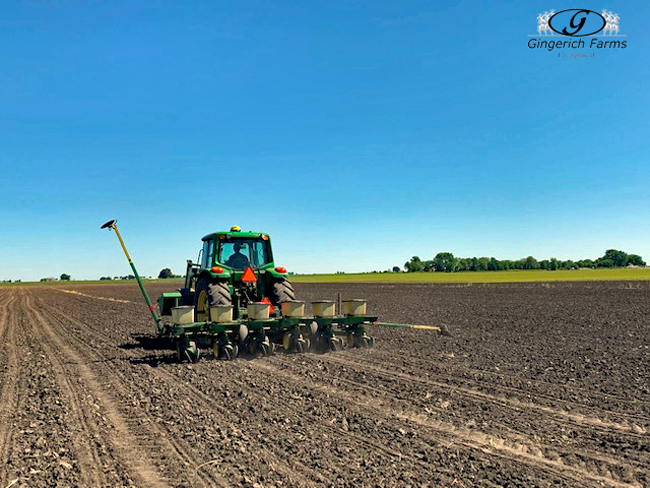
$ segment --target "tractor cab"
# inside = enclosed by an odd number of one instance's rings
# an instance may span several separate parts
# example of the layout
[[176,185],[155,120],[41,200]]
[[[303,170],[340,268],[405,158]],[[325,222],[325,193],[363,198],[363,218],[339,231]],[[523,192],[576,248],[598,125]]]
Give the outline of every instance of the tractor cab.
[[205,236],[203,242],[198,261],[201,269],[210,270],[216,267],[226,268],[227,272],[232,273],[238,276],[249,267],[257,271],[268,268],[273,268],[273,260],[269,236],[263,233],[234,231],[232,229],[240,229],[237,227],[233,227],[230,232],[219,232]]

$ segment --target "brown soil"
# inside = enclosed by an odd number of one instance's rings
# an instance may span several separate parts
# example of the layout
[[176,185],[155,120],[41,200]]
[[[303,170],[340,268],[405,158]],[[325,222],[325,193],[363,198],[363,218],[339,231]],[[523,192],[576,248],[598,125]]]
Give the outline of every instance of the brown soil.
[[[304,300],[348,298],[369,298],[369,311],[385,321],[452,326],[452,338],[425,331],[372,328],[376,348],[324,354],[277,354],[268,358],[216,361],[206,353],[198,364],[176,364],[174,352],[155,337],[150,316],[134,282],[122,285],[79,285],[0,288],[0,487],[91,486],[216,486],[285,487],[318,486],[464,487],[475,486],[650,486],[650,283],[593,283],[478,285],[296,285],[297,295]],[[153,298],[166,290],[163,284],[146,285]]]

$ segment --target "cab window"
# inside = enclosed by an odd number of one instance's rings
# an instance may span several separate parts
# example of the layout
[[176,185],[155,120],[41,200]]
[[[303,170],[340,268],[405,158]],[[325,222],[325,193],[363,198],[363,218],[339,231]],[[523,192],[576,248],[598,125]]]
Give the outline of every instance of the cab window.
[[201,253],[201,264],[200,262],[202,268],[207,268],[212,266],[213,248],[214,250],[213,241],[204,241],[203,246]]
[[267,243],[264,241],[249,239],[219,239],[219,248],[217,258],[220,263],[238,270],[243,270],[249,266],[256,268],[268,263]]

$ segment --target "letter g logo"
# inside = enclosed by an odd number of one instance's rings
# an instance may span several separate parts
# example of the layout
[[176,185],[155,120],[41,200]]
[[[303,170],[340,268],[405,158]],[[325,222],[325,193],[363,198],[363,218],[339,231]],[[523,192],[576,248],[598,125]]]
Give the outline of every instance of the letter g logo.
[[555,32],[564,36],[581,37],[593,35],[603,30],[606,25],[606,21],[604,17],[597,12],[584,9],[569,9],[557,13],[551,17],[548,22],[549,27]]

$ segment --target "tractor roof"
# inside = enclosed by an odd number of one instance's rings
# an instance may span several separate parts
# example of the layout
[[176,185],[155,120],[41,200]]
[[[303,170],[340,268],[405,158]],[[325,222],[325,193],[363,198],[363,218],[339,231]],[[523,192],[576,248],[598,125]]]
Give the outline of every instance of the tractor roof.
[[212,240],[220,235],[227,235],[234,238],[261,239],[264,235],[268,238],[268,234],[257,232],[250,232],[234,231],[219,231],[207,235],[202,238],[202,241]]

